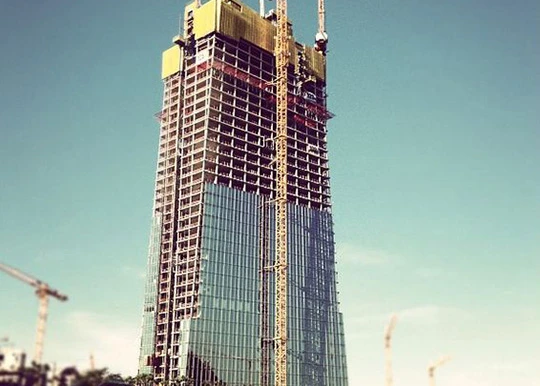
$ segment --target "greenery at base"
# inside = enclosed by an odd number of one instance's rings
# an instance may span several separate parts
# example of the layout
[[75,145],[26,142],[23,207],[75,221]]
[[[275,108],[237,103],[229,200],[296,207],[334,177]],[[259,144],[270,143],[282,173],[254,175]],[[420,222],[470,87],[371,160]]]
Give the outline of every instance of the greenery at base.
[[[46,386],[50,385],[61,386],[161,386],[150,373],[124,377],[117,373],[110,373],[107,368],[94,369],[80,372],[73,366],[67,367],[53,375],[50,366],[46,365],[39,365],[32,363],[31,367],[25,367],[20,370],[11,373],[12,377],[9,381],[2,381],[0,376],[0,386]],[[184,376],[182,376],[168,382],[168,386],[194,386],[194,380]],[[219,381],[213,382],[209,381],[204,381],[201,386],[225,386],[225,382]]]

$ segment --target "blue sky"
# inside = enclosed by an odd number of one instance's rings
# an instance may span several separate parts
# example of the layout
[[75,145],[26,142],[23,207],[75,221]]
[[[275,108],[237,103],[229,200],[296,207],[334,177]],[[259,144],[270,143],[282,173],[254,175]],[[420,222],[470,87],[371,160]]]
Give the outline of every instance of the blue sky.
[[[327,1],[329,108],[337,115],[329,123],[329,142],[341,304],[344,314],[351,386],[382,384],[384,380],[383,329],[392,312],[400,315],[394,338],[395,386],[427,383],[427,364],[446,353],[454,358],[438,372],[438,386],[536,386],[540,383],[540,222],[540,48],[540,3],[533,1],[467,1],[383,0],[358,2]],[[0,177],[0,260],[45,280],[71,297],[68,303],[51,302],[44,358],[87,367],[90,351],[98,364],[126,374],[135,373],[158,134],[153,114],[160,109],[162,86],[159,78],[161,53],[177,30],[183,1],[148,2],[139,0],[121,2],[52,0],[48,2],[0,1]],[[38,301],[28,287],[2,274],[0,278],[0,336],[8,335],[16,346],[32,351]],[[316,1],[308,7],[305,2],[289,2],[297,39],[310,43],[316,29]]]

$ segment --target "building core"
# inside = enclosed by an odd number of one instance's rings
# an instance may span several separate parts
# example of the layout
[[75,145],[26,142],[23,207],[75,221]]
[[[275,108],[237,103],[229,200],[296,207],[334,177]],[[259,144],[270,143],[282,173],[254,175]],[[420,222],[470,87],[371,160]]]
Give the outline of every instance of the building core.
[[[182,35],[174,36],[172,47],[163,52],[162,73],[164,89],[162,110],[156,115],[160,123],[159,146],[144,302],[139,374],[151,374],[162,383],[185,380],[188,385],[273,386],[274,276],[273,272],[275,221],[274,206],[276,179],[274,142],[276,133],[276,104],[274,44],[276,29],[272,11],[264,16],[237,0],[211,0],[201,5],[195,2],[185,7]],[[287,376],[289,386],[348,386],[342,316],[337,299],[334,236],[331,209],[327,143],[327,121],[333,116],[326,108],[326,58],[324,52],[294,41],[290,24],[291,38],[289,46],[287,140],[288,305]]]

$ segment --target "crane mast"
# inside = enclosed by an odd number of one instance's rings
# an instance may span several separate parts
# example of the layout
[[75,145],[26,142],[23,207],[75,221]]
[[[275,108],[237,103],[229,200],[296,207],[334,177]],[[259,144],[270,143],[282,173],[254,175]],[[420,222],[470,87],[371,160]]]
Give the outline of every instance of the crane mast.
[[449,356],[443,356],[435,362],[428,367],[428,371],[429,383],[430,386],[434,386],[436,385],[435,380],[435,370],[447,362],[451,359]]
[[321,33],[326,33],[325,28],[325,5],[324,0],[318,0],[318,32]]
[[325,55],[327,50],[328,36],[326,32],[325,21],[325,0],[318,0],[318,30],[315,36],[315,49]]
[[287,0],[277,0],[276,20],[277,24],[277,34],[275,47],[276,67],[276,138],[275,142],[276,152],[276,203],[275,207],[276,235],[275,278],[276,282],[275,303],[275,386],[287,386],[287,292],[288,286],[287,267],[288,263],[287,240],[288,229],[287,224],[287,111],[288,107],[287,94],[289,51],[289,34],[287,16]]
[[43,349],[47,318],[48,314],[48,304],[50,296],[54,297],[61,301],[66,301],[68,297],[54,289],[50,288],[48,284],[5,264],[0,263],[0,269],[13,277],[18,279],[35,288],[36,288],[36,295],[39,300],[39,307],[35,348],[34,361],[38,364],[40,364],[42,360]]
[[392,386],[393,382],[392,367],[392,356],[391,343],[392,335],[396,325],[397,321],[397,315],[393,315],[390,320],[385,332],[385,336],[384,340],[385,346],[386,383],[386,386]]

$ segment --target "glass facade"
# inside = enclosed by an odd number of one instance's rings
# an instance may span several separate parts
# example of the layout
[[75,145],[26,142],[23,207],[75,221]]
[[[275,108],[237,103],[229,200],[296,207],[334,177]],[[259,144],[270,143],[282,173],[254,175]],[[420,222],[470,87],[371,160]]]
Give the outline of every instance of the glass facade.
[[152,374],[152,367],[151,358],[154,351],[154,343],[155,345],[154,333],[157,297],[158,273],[161,238],[161,232],[162,224],[160,215],[156,214],[153,218],[151,227],[145,287],[145,294],[143,307],[142,334],[139,361],[139,373],[144,374]]
[[197,382],[206,381],[222,381],[229,385],[253,385],[258,384],[260,342],[259,335],[259,315],[258,200],[257,195],[213,184],[206,184],[204,203],[202,241],[202,255],[199,318],[191,320],[191,329],[187,343],[183,341],[180,356],[181,369],[185,369],[187,376]]
[[[261,376],[260,297],[260,221],[262,202],[259,195],[213,184],[206,184],[204,198],[200,300],[200,312],[198,318],[185,321],[179,353],[179,375],[194,380],[196,384],[212,383],[230,385],[259,385]],[[294,205],[289,205],[289,337],[288,347],[289,367],[289,384],[301,386],[323,385],[342,386],[347,384],[343,329],[341,315],[337,308],[332,222],[331,213]],[[273,216],[269,216],[271,229]]]

